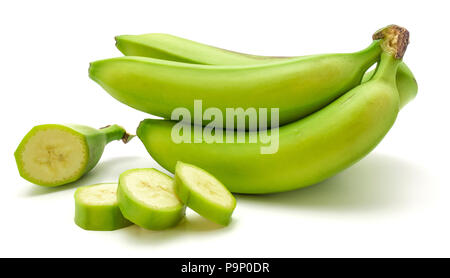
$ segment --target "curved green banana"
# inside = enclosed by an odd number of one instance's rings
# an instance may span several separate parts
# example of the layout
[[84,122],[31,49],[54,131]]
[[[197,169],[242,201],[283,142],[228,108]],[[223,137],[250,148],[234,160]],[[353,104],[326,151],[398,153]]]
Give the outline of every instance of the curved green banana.
[[[125,56],[138,56],[162,59],[180,62],[210,65],[250,65],[281,61],[288,59],[298,58],[296,57],[260,56],[236,52],[223,49],[167,34],[151,33],[152,34],[134,35],[122,35],[115,38],[117,47]],[[402,62],[399,67],[397,73],[397,87],[399,92],[401,108],[416,96],[418,90],[417,83],[413,74],[406,64]],[[364,75],[362,82],[366,82],[371,79],[375,71],[373,70]]]
[[[323,107],[361,82],[364,72],[380,58],[380,41],[376,40],[367,48],[361,51],[349,54],[330,54],[302,57],[274,63],[240,66],[211,66],[181,63],[143,57],[128,56],[92,62],[89,71],[90,77],[99,84],[116,99],[136,109],[158,116],[170,119],[174,109],[182,107],[187,109],[194,115],[194,100],[202,100],[202,109],[217,108],[225,115],[226,108],[236,108],[234,122],[248,115],[248,109],[254,109],[259,122],[260,108],[279,108],[279,125],[281,125],[297,120]],[[270,127],[272,114],[268,113],[265,123]],[[204,120],[203,126],[210,122]],[[223,119],[224,127],[227,120]]]
[[[279,137],[279,144],[276,152],[269,154],[262,154],[261,149],[266,146],[260,139],[257,143],[249,143],[250,137],[255,135],[261,139],[262,132],[245,132],[245,143],[192,143],[175,143],[172,133],[174,126],[180,124],[172,121],[151,119],[144,120],[138,128],[137,134],[152,157],[167,170],[174,172],[177,161],[181,161],[201,167],[222,181],[234,193],[268,193],[286,191],[311,185],[330,177],[353,164],[370,152],[382,139],[394,123],[399,110],[399,96],[396,87],[395,75],[408,41],[408,32],[404,29],[390,29],[398,34],[389,39],[391,44],[398,41],[394,50],[383,44],[385,50],[382,54],[380,63],[373,78],[369,81],[354,88],[324,108],[296,122],[268,131],[269,137],[275,140]],[[195,128],[190,137],[203,136]],[[390,33],[383,30],[379,32],[388,37]]]
[[125,56],[138,56],[154,58],[187,63],[211,65],[244,65],[263,64],[268,62],[281,61],[290,58],[298,58],[296,57],[286,57],[264,56],[253,55],[236,52],[223,49],[175,36],[167,34],[151,33],[152,34],[134,35],[121,35],[115,37],[116,42],[116,46]]
[[106,145],[112,141],[121,139],[125,144],[132,138],[123,128],[117,125],[108,126],[101,129],[97,129],[81,125],[71,125],[47,124],[33,127],[25,136],[14,153],[18,169],[21,176],[25,179],[38,185],[47,186],[57,186],[69,183],[77,180],[96,166],[102,155]]

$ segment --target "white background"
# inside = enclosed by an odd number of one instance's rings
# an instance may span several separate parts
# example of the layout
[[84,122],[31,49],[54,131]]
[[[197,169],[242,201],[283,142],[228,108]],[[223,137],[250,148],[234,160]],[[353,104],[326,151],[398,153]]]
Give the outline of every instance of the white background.
[[[428,1],[417,4],[410,1],[293,1],[225,1],[221,4],[215,1],[71,1],[43,1],[4,1],[0,4],[1,106],[2,135],[0,150],[1,175],[0,196],[0,256],[5,257],[117,257],[309,257],[450,256],[449,119],[449,29],[448,1]],[[48,123],[76,123],[99,127],[115,122],[134,132],[140,120],[149,116],[117,102],[87,77],[89,61],[121,55],[114,45],[114,36],[119,34],[168,33],[232,50],[264,55],[297,55],[356,51],[368,45],[375,30],[392,23],[407,27],[411,34],[411,42],[404,60],[414,72],[419,84],[419,95],[400,112],[397,122],[379,146],[366,158],[334,177],[318,185],[287,193],[262,196],[237,196],[238,203],[232,224],[222,229],[188,210],[187,221],[176,228],[158,232],[146,231],[135,226],[112,232],[90,232],[80,229],[73,223],[74,209],[73,194],[76,186],[115,180],[123,170],[139,167],[159,167],[150,157],[139,140],[134,140],[128,146],[115,141],[108,146],[100,163],[91,173],[75,184],[53,189],[36,186],[22,179],[16,169],[13,153],[22,138],[34,125]]]

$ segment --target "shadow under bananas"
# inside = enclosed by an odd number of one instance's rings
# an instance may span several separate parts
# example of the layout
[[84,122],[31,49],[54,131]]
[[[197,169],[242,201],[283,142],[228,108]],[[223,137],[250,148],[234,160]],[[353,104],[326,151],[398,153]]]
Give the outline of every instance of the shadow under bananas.
[[127,170],[135,168],[155,168],[164,172],[167,173],[163,168],[149,158],[148,157],[130,156],[125,157],[118,157],[107,159],[101,162],[91,171],[78,180],[68,184],[56,187],[46,187],[29,184],[29,188],[24,195],[31,197],[46,194],[54,193],[79,187],[80,186],[106,182],[113,182],[117,181],[120,174]]
[[[427,184],[428,177],[424,169],[408,161],[380,153],[373,153],[348,169],[329,179],[316,185],[292,191],[274,194],[262,195],[250,195],[236,194],[238,205],[253,206],[261,207],[262,211],[269,209],[281,209],[323,212],[330,213],[355,213],[376,210],[389,210],[411,200],[411,194]],[[128,240],[137,244],[143,243],[157,245],[195,234],[216,236],[229,231],[239,224],[239,217],[235,217],[228,227],[222,227],[190,211],[187,216],[180,224],[173,228],[161,231],[149,231],[134,225],[120,230]],[[148,157],[129,156],[117,158],[106,159],[98,164],[92,171],[76,182],[59,187],[51,188],[29,185],[25,195],[30,197],[57,192],[74,188],[84,185],[112,181],[117,178],[123,171],[134,168],[148,168],[152,167],[168,173]]]
[[264,195],[237,195],[238,203],[249,205],[257,205],[265,209],[269,206],[280,208],[333,212],[358,212],[372,210],[387,210],[401,206],[413,199],[413,194],[421,187],[426,186],[428,177],[424,169],[405,160],[379,153],[373,153],[351,167],[333,177],[315,185],[288,192]]
[[229,225],[225,227],[210,221],[195,213],[188,210],[186,216],[177,226],[159,231],[148,230],[135,225],[130,226],[123,229],[124,236],[130,243],[134,243],[137,245],[154,245],[152,246],[162,245],[166,242],[171,241],[183,240],[192,235],[198,240],[198,238],[203,238],[207,236],[216,236],[222,233],[224,233],[235,227],[237,220],[233,219]]

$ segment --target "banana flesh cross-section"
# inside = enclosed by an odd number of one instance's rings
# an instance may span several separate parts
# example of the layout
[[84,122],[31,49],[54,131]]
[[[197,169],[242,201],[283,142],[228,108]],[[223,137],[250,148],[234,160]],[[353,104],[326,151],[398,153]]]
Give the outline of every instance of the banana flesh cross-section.
[[117,193],[117,183],[105,183],[101,184],[98,184],[80,187],[76,191],[74,196],[75,198],[75,223],[82,228],[88,230],[109,231],[119,229],[131,225],[132,223],[123,217],[118,205],[116,191]]
[[154,169],[132,169],[121,174],[119,180],[118,194],[119,206],[124,216],[132,222],[146,229],[157,230],[165,229],[176,225],[184,217],[185,211],[185,207],[175,193],[174,180],[170,177]]
[[20,175],[25,179],[38,185],[47,186],[57,186],[66,184],[77,180],[96,166],[102,156],[105,146],[112,141],[121,139],[126,144],[132,137],[123,128],[117,125],[113,125],[98,129],[80,125],[45,124],[33,127],[26,135],[21,142],[15,152],[15,158]]
[[180,198],[187,206],[206,218],[221,225],[228,225],[236,205],[236,200],[223,184],[213,176],[204,170],[192,165],[187,164],[179,161],[176,166],[175,177],[177,194]]

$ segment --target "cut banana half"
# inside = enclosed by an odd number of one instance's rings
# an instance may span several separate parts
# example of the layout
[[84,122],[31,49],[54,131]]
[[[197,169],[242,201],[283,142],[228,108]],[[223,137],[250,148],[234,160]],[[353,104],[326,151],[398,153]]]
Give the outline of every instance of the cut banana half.
[[185,216],[185,207],[175,193],[175,189],[174,180],[166,174],[162,173],[155,169],[150,168],[148,169],[134,169],[126,171],[120,175],[117,195],[120,209],[125,217],[132,222],[144,228],[152,230],[159,230],[168,228],[176,225]]
[[109,142],[122,139],[124,143],[128,142],[132,137],[121,127],[117,125],[112,125],[101,129],[97,129],[86,126],[76,125],[47,124],[33,127],[22,140],[14,154],[19,172],[22,177],[27,180],[38,185],[47,186],[57,186],[69,183],[77,180],[96,166],[102,155],[105,147]]
[[33,128],[24,138],[18,148],[15,154],[19,170],[22,176],[33,183],[51,186],[76,180],[81,175],[88,162],[89,150],[83,136],[68,127],[60,125],[42,125]]
[[86,230],[109,231],[119,229],[131,225],[132,223],[123,217],[118,205],[116,191],[117,193],[117,183],[105,183],[101,184],[97,184],[81,187],[77,189],[74,195],[75,201],[75,223],[82,228]]
[[222,225],[228,225],[236,205],[236,201],[234,197],[220,181],[204,170],[193,165],[183,163],[179,161],[176,166],[175,175],[176,191],[181,200],[189,207],[204,217],[212,221]]

